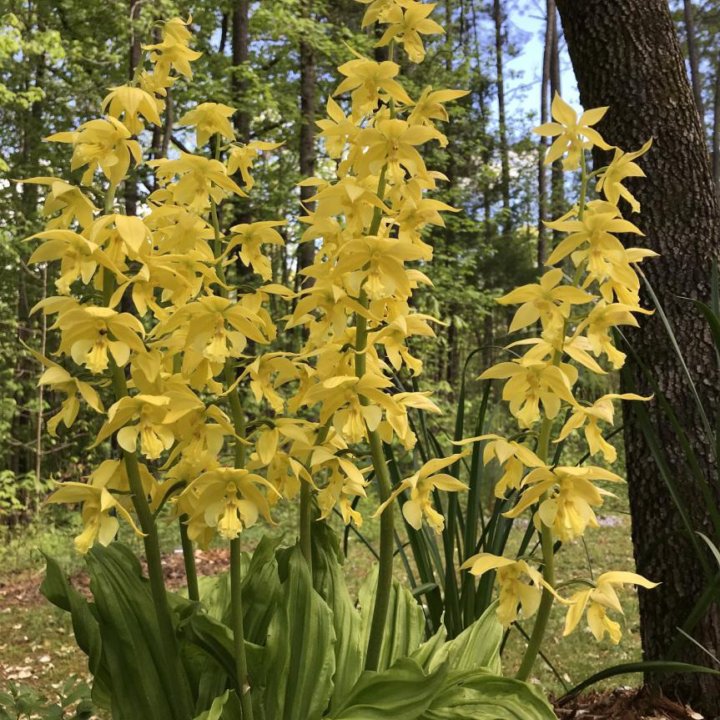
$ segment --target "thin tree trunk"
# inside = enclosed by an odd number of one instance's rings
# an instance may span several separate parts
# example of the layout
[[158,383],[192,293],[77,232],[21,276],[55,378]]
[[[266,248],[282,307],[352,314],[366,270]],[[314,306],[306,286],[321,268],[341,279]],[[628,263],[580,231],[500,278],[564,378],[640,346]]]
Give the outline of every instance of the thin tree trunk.
[[232,87],[233,99],[238,109],[234,117],[236,133],[240,142],[247,143],[250,139],[250,124],[251,120],[246,101],[247,84],[244,78],[244,74],[249,57],[249,0],[235,0],[232,16],[232,63],[234,70],[232,78]]
[[[303,179],[314,175],[316,158],[315,141],[316,87],[316,63],[314,49],[304,33],[300,42],[299,54],[300,58],[300,108],[301,112],[299,146],[300,174]],[[315,247],[313,242],[301,243],[298,249],[297,267],[298,271],[312,264],[315,256]],[[309,198],[315,193],[312,187],[300,187],[301,203],[308,212],[312,212],[314,203],[309,202]],[[312,0],[301,0],[301,7],[302,19],[309,22],[312,16]]]
[[[644,263],[643,269],[657,293],[709,408],[720,408],[720,385],[713,346],[706,323],[686,298],[710,301],[709,277],[712,260],[717,257],[720,220],[705,140],[667,0],[557,0],[583,106],[587,108],[607,105],[611,108],[598,128],[609,143],[632,151],[651,136],[655,146],[641,161],[648,178],[629,183],[642,205],[642,215],[632,218],[646,234],[642,241],[661,255]],[[707,581],[684,526],[657,469],[632,405],[625,409],[625,436],[629,495],[633,521],[633,542],[638,572],[661,584],[656,590],[639,592],[643,653],[648,660],[663,659]],[[704,475],[718,486],[710,439],[704,434],[678,360],[657,313],[652,317],[641,317],[640,328],[628,334],[634,349],[651,370],[687,432]],[[669,422],[660,420],[654,402],[648,406],[673,476],[678,480],[684,502],[698,531],[711,532],[706,507],[700,500],[696,482],[683,461],[684,452]],[[695,709],[714,717],[720,704],[720,681],[711,675],[672,675],[657,679],[665,693],[691,703]],[[715,653],[720,645],[720,616],[714,604],[692,633],[700,644]],[[705,665],[704,653],[686,641],[674,658]],[[644,395],[651,392],[639,369],[628,360],[624,385],[631,379]]]
[[509,151],[506,110],[504,76],[504,47],[505,43],[504,22],[504,14],[502,0],[493,0],[492,14],[495,28],[495,51],[499,133],[499,143],[501,166],[501,192],[503,208],[503,234],[507,236],[511,233],[512,227],[510,189],[510,174]]
[[[550,48],[550,94],[551,98],[562,94],[561,79],[561,71],[559,47],[559,29],[557,21],[557,9],[555,0],[549,0],[549,10],[553,15],[552,30]],[[564,174],[561,161],[557,160],[552,166],[551,173],[551,191],[550,214],[554,220],[565,212]],[[560,233],[554,231],[553,236],[556,245],[559,241]]]
[[[537,248],[537,263],[538,269],[542,270],[547,254],[547,230],[544,223],[547,218],[547,172],[544,160],[549,144],[546,136],[541,136],[538,145],[538,220],[537,231],[538,235]],[[552,49],[552,37],[555,32],[556,12],[554,0],[547,0],[546,7],[546,26],[540,92],[540,123],[543,124],[549,121],[549,105],[548,98],[550,86],[551,55]]]
[[684,0],[684,16],[688,56],[690,68],[690,74],[694,98],[701,122],[704,126],[704,105],[702,95],[702,79],[700,74],[698,53],[694,19],[694,10],[692,0]]
[[[128,78],[132,81],[141,58],[141,38],[136,25],[139,18],[143,0],[129,0],[130,36],[130,45],[128,55]],[[125,181],[125,210],[127,215],[134,216],[137,214],[138,191],[137,183],[134,175],[136,171],[133,171],[132,176]]]
[[[232,60],[233,70],[231,86],[232,90],[233,103],[237,110],[234,116],[234,122],[237,140],[245,145],[250,141],[251,119],[247,103],[247,83],[244,76],[249,58],[249,14],[250,0],[235,0],[232,12]],[[240,198],[239,202],[234,209],[235,222],[243,224],[249,223],[253,220],[248,198]],[[249,268],[245,267],[238,255],[234,261],[239,285],[243,278],[248,278],[251,273]]]

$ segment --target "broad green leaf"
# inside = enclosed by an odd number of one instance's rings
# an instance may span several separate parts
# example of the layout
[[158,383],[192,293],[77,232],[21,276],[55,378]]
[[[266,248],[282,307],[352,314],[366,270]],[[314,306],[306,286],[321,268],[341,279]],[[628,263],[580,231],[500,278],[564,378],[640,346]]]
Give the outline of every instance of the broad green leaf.
[[[424,634],[425,620],[423,610],[409,590],[394,579],[390,598],[386,623],[386,631],[383,637],[378,670],[383,670],[390,667],[399,659],[409,656],[420,647]],[[377,582],[377,570],[376,568],[359,590],[359,602],[361,610],[363,648],[367,647]]]
[[502,627],[497,619],[496,610],[495,602],[475,621],[459,635],[446,644],[450,669],[454,671],[469,671],[485,668],[494,674],[501,675],[500,647],[503,635]]
[[128,548],[116,542],[107,547],[96,547],[86,556],[91,579],[90,587],[94,597],[102,640],[102,650],[112,682],[111,695],[111,709],[114,720],[136,720],[141,717],[151,717],[155,720],[182,720],[189,716],[190,691],[187,678],[179,662],[170,668],[162,649],[162,643],[148,581],[142,575],[139,562]]
[[297,546],[287,556],[287,576],[281,588],[281,598],[268,629],[265,662],[268,669],[264,697],[266,717],[273,720],[318,720],[327,708],[333,689],[333,678],[335,671],[335,634],[331,609],[313,588],[309,567]]
[[71,614],[74,635],[79,647],[88,657],[88,668],[93,677],[92,694],[93,701],[97,706],[108,709],[110,708],[111,679],[107,665],[102,656],[102,643],[98,621],[92,611],[89,602],[69,585],[58,563],[46,555],[46,574],[40,589],[41,593],[53,604]]
[[313,529],[313,574],[314,586],[331,609],[336,639],[335,648],[335,665],[334,688],[330,704],[331,711],[345,699],[363,671],[363,655],[361,618],[350,597],[339,560],[340,553],[336,538],[332,530],[323,523],[317,523]]
[[435,698],[429,710],[422,716],[422,720],[557,720],[555,713],[545,698],[529,684],[512,678],[507,678],[478,671],[465,673],[453,671],[448,678],[445,688]]
[[409,658],[402,658],[391,667],[381,672],[364,672],[341,708],[331,715],[332,720],[418,720],[431,707],[437,694],[441,692],[445,683],[447,670],[446,666],[441,666],[433,672],[426,673],[417,662]]
[[[242,591],[245,637],[247,641],[259,644],[264,644],[270,622],[275,612],[276,606],[279,601],[281,589],[275,552],[282,538],[271,538],[264,536],[260,541],[251,558],[247,569],[244,573],[244,578]],[[224,621],[229,625],[229,614],[225,615]]]

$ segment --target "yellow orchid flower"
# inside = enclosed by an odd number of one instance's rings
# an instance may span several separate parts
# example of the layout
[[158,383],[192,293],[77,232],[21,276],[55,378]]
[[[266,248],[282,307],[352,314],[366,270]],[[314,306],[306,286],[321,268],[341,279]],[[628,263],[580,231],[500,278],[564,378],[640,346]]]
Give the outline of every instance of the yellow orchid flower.
[[550,164],[566,154],[563,160],[563,168],[567,170],[577,169],[580,165],[580,154],[594,146],[608,151],[611,146],[607,144],[599,133],[592,126],[598,123],[604,116],[609,108],[603,107],[591,109],[584,112],[579,117],[576,111],[556,93],[551,106],[552,117],[556,122],[545,123],[533,129],[534,133],[555,138],[545,157],[545,163]]
[[54,326],[60,328],[62,335],[59,351],[70,355],[77,364],[85,366],[93,374],[102,373],[109,365],[108,351],[118,366],[123,366],[128,362],[131,352],[143,352],[145,348],[141,338],[145,332],[140,322],[128,313],[119,313],[107,307],[85,306],[78,306],[61,313]]
[[[530,618],[537,612],[545,583],[540,572],[533,568],[525,560],[513,560],[504,557],[482,552],[471,557],[461,565],[461,570],[467,570],[478,578],[488,572],[495,570],[499,587],[499,601],[497,609],[497,617],[501,624],[507,628],[518,619],[518,607],[521,611],[524,619]],[[529,583],[522,578],[529,578]]]
[[545,327],[553,322],[567,320],[570,314],[571,306],[586,304],[592,301],[595,297],[572,285],[559,285],[563,278],[563,271],[559,268],[555,268],[545,273],[540,279],[539,284],[530,284],[518,287],[496,301],[500,304],[505,305],[522,303],[521,307],[517,310],[509,327],[511,333],[533,324],[540,320]]
[[486,441],[483,451],[483,463],[487,466],[494,458],[503,470],[503,474],[497,482],[494,489],[495,496],[500,498],[505,496],[507,490],[514,490],[520,488],[526,468],[546,467],[545,463],[532,451],[527,447],[516,441],[510,441],[497,434],[485,434],[453,443],[461,446],[467,444]]
[[108,545],[114,540],[119,528],[119,522],[114,512],[124,518],[138,535],[142,535],[128,512],[118,500],[104,486],[90,485],[78,482],[65,482],[47,499],[47,503],[56,503],[71,504],[82,503],[82,509],[81,513],[84,529],[82,533],[75,538],[74,543],[78,552],[85,555],[97,540],[101,545]]
[[285,241],[278,231],[273,228],[285,226],[287,221],[263,221],[246,224],[239,224],[231,227],[232,236],[225,252],[229,255],[235,248],[240,247],[238,255],[245,266],[252,267],[253,271],[265,280],[270,280],[272,276],[271,259],[261,253],[261,245],[265,244],[276,245],[284,245]]
[[155,65],[154,74],[157,78],[157,82],[166,87],[170,84],[170,73],[173,69],[187,78],[192,78],[192,71],[190,63],[200,58],[202,54],[189,48],[189,43],[191,35],[187,28],[192,19],[185,21],[177,17],[163,24],[161,43],[142,46],[144,50],[151,50],[150,59]]
[[440,471],[460,461],[468,453],[464,451],[444,458],[436,458],[424,463],[420,470],[402,481],[385,502],[381,504],[373,516],[378,517],[393,500],[401,493],[409,489],[411,495],[402,505],[403,515],[410,526],[417,530],[421,530],[423,517],[432,526],[436,533],[440,534],[444,528],[444,517],[435,510],[432,501],[432,493],[434,489],[442,490],[448,492],[456,492],[468,489],[466,485],[454,477]]
[[275,412],[280,413],[284,411],[285,402],[283,398],[277,391],[279,387],[298,378],[299,373],[295,365],[285,353],[267,353],[257,357],[246,369],[243,373],[243,377],[247,374],[250,378],[250,389],[258,403],[264,398]]
[[358,527],[362,526],[363,519],[361,514],[352,508],[352,503],[355,498],[365,498],[367,482],[364,477],[363,472],[370,472],[369,466],[361,471],[351,460],[325,447],[316,447],[313,451],[309,463],[309,467],[315,477],[323,471],[328,472],[324,487],[320,489],[317,495],[318,505],[321,511],[320,518],[325,519],[329,517],[335,507],[338,506],[345,524],[352,522]]
[[638,321],[631,313],[653,314],[652,312],[638,307],[631,307],[617,303],[607,304],[604,300],[600,300],[586,318],[578,325],[577,333],[584,332],[590,344],[592,352],[598,357],[605,354],[615,370],[623,366],[626,355],[614,346],[610,331],[612,327],[624,326],[638,327]]
[[237,172],[240,172],[245,189],[249,192],[254,186],[254,180],[250,174],[253,165],[256,160],[259,153],[276,149],[282,146],[283,143],[278,143],[258,141],[252,141],[245,145],[232,145],[228,153],[227,168],[227,174],[231,175]]
[[99,263],[113,270],[116,268],[100,250],[99,246],[85,237],[70,230],[62,229],[45,230],[32,236],[28,240],[37,238],[46,241],[36,249],[28,260],[29,264],[45,263],[55,260],[60,260],[60,275],[55,281],[55,285],[59,293],[63,295],[70,294],[72,284],[79,279],[86,285],[92,280]]
[[411,295],[413,286],[403,263],[421,259],[423,254],[421,249],[410,243],[403,243],[392,238],[379,236],[366,236],[349,242],[344,248],[343,256],[338,262],[334,271],[335,275],[341,277],[348,291],[356,297],[360,295],[360,288],[364,289],[371,300],[381,300],[394,296],[405,299]]
[[144,125],[140,117],[157,126],[162,126],[162,121],[159,114],[158,103],[152,94],[141,88],[127,85],[111,88],[109,93],[102,102],[101,106],[102,110],[123,123],[131,134],[136,135],[144,130]]
[[82,178],[82,184],[87,185],[91,184],[94,172],[99,168],[111,183],[117,186],[128,172],[131,156],[137,165],[142,162],[142,152],[136,140],[131,139],[131,133],[121,122],[112,116],[103,119],[92,120],[81,125],[77,131],[56,133],[44,139],[48,141],[72,144],[74,148],[71,163],[71,169],[76,169],[85,165],[89,166]]
[[577,369],[563,362],[558,366],[548,361],[542,361],[526,356],[510,362],[503,362],[491,367],[480,375],[478,379],[506,379],[502,394],[503,400],[509,402],[510,411],[518,420],[521,427],[529,427],[540,419],[540,403],[546,416],[552,419],[558,414],[563,400],[569,403],[574,403],[571,389],[577,378]]
[[365,149],[355,165],[360,175],[379,175],[385,167],[388,176],[398,183],[404,180],[406,173],[411,177],[422,176],[427,172],[424,161],[416,147],[435,139],[444,147],[447,143],[447,138],[434,128],[422,125],[410,125],[405,120],[388,118],[377,121],[374,126],[363,130],[357,135],[356,144]]
[[369,340],[370,345],[378,344],[384,346],[387,357],[393,367],[398,370],[405,364],[413,375],[419,375],[422,371],[422,361],[412,356],[405,344],[408,338],[414,336],[435,337],[435,333],[427,322],[435,320],[431,316],[415,313],[408,315],[399,315],[396,319],[382,327],[379,331],[371,333]]
[[614,409],[613,400],[624,400],[647,401],[652,399],[632,393],[625,393],[621,394],[611,393],[603,396],[588,407],[579,405],[575,406],[572,413],[562,428],[555,442],[560,442],[565,439],[575,430],[584,429],[584,433],[591,456],[602,452],[605,461],[611,464],[617,460],[617,451],[603,436],[598,424],[601,421],[613,426]]
[[219,103],[206,102],[198,105],[183,115],[178,122],[178,126],[190,126],[196,128],[196,142],[199,147],[204,146],[212,136],[218,134],[224,139],[230,141],[235,140],[235,133],[229,118],[236,112],[235,108]]
[[503,514],[507,517],[513,518],[517,517],[528,508],[539,502],[538,509],[533,519],[537,527],[542,523],[553,530],[554,535],[563,541],[571,540],[584,534],[586,527],[598,527],[596,516],[592,508],[602,505],[604,496],[612,495],[607,491],[596,487],[591,481],[598,480],[613,482],[623,482],[621,477],[605,469],[591,466],[578,467],[559,466],[553,468],[541,467],[531,470],[522,482],[525,489],[514,508]]
[[555,265],[586,243],[590,246],[587,250],[588,265],[592,268],[592,260],[608,251],[623,250],[622,244],[614,234],[621,233],[643,234],[636,226],[622,218],[617,207],[605,201],[593,200],[586,206],[582,219],[573,219],[567,216],[559,220],[546,223],[547,227],[560,232],[569,233],[568,237],[562,240],[554,250],[546,262],[547,265]]
[[338,434],[349,442],[360,442],[367,437],[368,431],[375,431],[381,422],[384,410],[389,415],[400,411],[394,400],[382,391],[392,385],[390,380],[381,375],[365,374],[362,378],[340,375],[329,378],[309,389],[303,399],[303,404],[310,406],[318,402],[322,403],[320,414],[320,421],[323,425],[331,419]]
[[333,98],[329,98],[327,105],[328,119],[321,119],[316,122],[321,131],[318,135],[323,138],[328,155],[332,158],[338,158],[342,156],[346,144],[355,142],[360,130],[356,122],[350,117],[346,116],[339,104]]
[[87,196],[78,188],[61,179],[51,177],[41,176],[22,180],[23,183],[48,186],[49,190],[46,196],[42,211],[42,215],[49,216],[59,212],[59,215],[46,223],[46,230],[57,229],[69,229],[75,219],[83,229],[92,223],[94,213],[98,210]]
[[392,12],[394,8],[406,8],[416,0],[358,0],[356,1],[369,6],[363,15],[362,26],[364,28],[375,22],[388,22],[388,15]]
[[566,617],[563,635],[567,636],[576,628],[586,609],[588,625],[596,640],[601,641],[606,633],[614,644],[619,644],[622,634],[619,624],[607,617],[606,610],[611,609],[623,615],[623,610],[614,587],[633,584],[648,589],[656,588],[658,583],[653,582],[636,573],[619,571],[612,571],[601,574],[592,588],[574,593],[567,603],[569,607]]
[[446,89],[433,90],[432,86],[427,86],[423,91],[412,110],[408,116],[407,120],[410,125],[432,125],[433,120],[445,121],[449,121],[449,115],[445,107],[445,103],[457,100],[468,95],[470,91]]
[[400,66],[391,61],[376,62],[359,56],[357,59],[349,61],[338,67],[339,72],[346,76],[333,95],[337,96],[352,90],[353,114],[360,115],[374,110],[380,100],[387,101],[391,99],[403,105],[413,105],[412,100],[403,88],[394,78],[399,74]]
[[277,494],[275,488],[264,478],[245,469],[219,467],[203,473],[184,490],[181,497],[193,496],[193,511],[188,521],[188,534],[191,539],[199,540],[202,544],[207,536],[206,531],[217,532],[223,537],[230,540],[235,539],[245,529],[254,525],[261,514],[267,522],[272,523],[268,499],[260,488],[265,487],[270,494]]
[[[171,195],[175,204],[184,206],[197,213],[202,213],[209,207],[211,199],[218,204],[222,201],[226,193],[232,193],[241,197],[246,197],[246,193],[228,177],[225,165],[220,161],[182,152],[178,159],[161,159],[150,161],[146,164],[156,168],[156,175],[161,183]],[[169,182],[175,176],[180,176],[176,182]],[[154,193],[151,199],[158,196]]]
[[610,163],[605,170],[599,173],[596,190],[604,194],[608,202],[617,205],[621,197],[629,203],[633,212],[640,212],[640,204],[627,188],[622,185],[623,181],[630,177],[645,177],[645,173],[634,161],[646,153],[652,145],[652,139],[650,139],[636,152],[624,152],[619,148],[615,148],[614,156]]
[[390,24],[376,45],[381,46],[387,45],[393,40],[402,44],[411,62],[416,63],[422,62],[425,57],[425,50],[421,35],[444,34],[444,28],[428,16],[435,9],[437,3],[425,3],[415,2],[405,5],[404,11],[397,5],[389,10],[384,21]]

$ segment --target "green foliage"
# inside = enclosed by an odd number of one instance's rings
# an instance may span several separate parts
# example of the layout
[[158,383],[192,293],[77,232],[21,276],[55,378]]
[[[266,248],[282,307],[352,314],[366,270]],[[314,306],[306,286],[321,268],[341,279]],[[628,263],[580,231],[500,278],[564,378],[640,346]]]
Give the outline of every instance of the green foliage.
[[[346,720],[397,717],[407,720],[433,720],[464,712],[456,717],[531,720],[550,720],[555,717],[548,703],[526,684],[499,676],[499,646],[502,633],[493,611],[487,612],[454,640],[446,641],[444,630],[422,645],[423,613],[410,594],[396,585],[389,608],[394,631],[383,650],[383,664],[378,672],[363,672],[362,639],[366,634],[370,616],[363,608],[372,601],[375,578],[369,577],[361,594],[362,609],[353,606],[341,572],[336,539],[326,527],[315,535],[315,557],[320,563],[313,577],[298,547],[277,549],[267,541],[245,563],[245,594],[272,570],[279,590],[270,592],[272,611],[266,631],[258,643],[246,642],[255,715],[262,719]],[[94,601],[89,602],[68,584],[56,562],[49,560],[42,591],[51,602],[71,614],[77,642],[86,653],[94,679],[92,697],[97,706],[111,710],[113,718],[186,718],[181,708],[171,706],[179,683],[189,683],[197,720],[234,720],[239,717],[231,630],[218,619],[226,614],[223,574],[205,582],[202,605],[171,593],[175,627],[183,660],[181,677],[170,677],[170,669],[162,666],[158,652],[160,645],[147,581],[141,575],[139,563],[128,548],[116,542],[107,548],[94,548],[87,558]]]
[[65,681],[60,689],[56,700],[51,699],[39,693],[33,688],[15,684],[11,682],[5,690],[0,692],[0,720],[90,720],[93,716],[93,706],[89,696],[90,690],[87,684],[79,678],[72,676]]

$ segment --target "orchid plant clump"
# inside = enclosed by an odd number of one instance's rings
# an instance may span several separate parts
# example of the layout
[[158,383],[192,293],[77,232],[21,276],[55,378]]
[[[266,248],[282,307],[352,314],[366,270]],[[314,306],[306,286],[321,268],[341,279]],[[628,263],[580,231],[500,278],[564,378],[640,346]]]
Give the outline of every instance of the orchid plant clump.
[[[156,177],[141,217],[124,215],[115,198],[145,154],[140,142],[147,127],[162,125],[168,88],[194,74],[189,22],[176,17],[163,25],[160,42],[149,46],[133,82],[112,89],[102,103],[103,116],[47,139],[72,145],[71,170],[84,169],[79,186],[51,176],[27,180],[47,187],[44,214],[49,218],[31,263],[60,262],[55,296],[38,303],[59,335],[58,362],[36,354],[44,369],[40,382],[66,397],[47,427],[50,434],[72,425],[83,403],[103,420],[93,446],[112,441],[117,455],[100,463],[84,482],[64,482],[49,501],[82,505],[83,532],[74,541],[81,554],[112,543],[122,521],[143,537],[152,602],[166,666],[181,674],[176,615],[164,586],[157,527],[159,512],[167,507],[179,523],[191,602],[203,601],[194,564],[194,544],[205,547],[218,538],[230,543],[230,596],[231,678],[242,718],[253,718],[262,686],[252,667],[259,645],[246,639],[248,570],[239,544],[244,530],[262,518],[270,524],[277,503],[299,501],[299,548],[307,568],[317,571],[313,529],[337,509],[346,522],[361,526],[369,475],[377,485],[381,529],[378,573],[362,647],[353,639],[361,664],[352,678],[388,668],[385,632],[393,599],[394,503],[401,494],[403,518],[410,527],[443,530],[445,519],[432,500],[437,491],[455,493],[467,487],[451,472],[470,450],[429,460],[393,489],[384,448],[394,445],[411,452],[416,442],[409,413],[439,413],[428,392],[397,391],[395,375],[419,376],[423,363],[410,352],[413,336],[433,337],[432,318],[413,310],[412,293],[431,282],[421,269],[432,260],[433,248],[421,238],[425,226],[440,225],[451,206],[428,196],[444,178],[428,167],[418,149],[429,143],[448,144],[437,123],[448,119],[445,103],[464,97],[465,91],[427,87],[416,100],[403,88],[393,53],[402,47],[413,64],[424,59],[423,36],[444,32],[429,16],[435,4],[406,0],[358,0],[367,6],[363,26],[384,25],[378,45],[389,46],[389,60],[377,62],[359,54],[338,68],[343,78],[318,125],[327,153],[337,164],[336,177],[304,179],[314,190],[299,241],[315,244],[315,262],[301,270],[307,281],[297,293],[274,281],[268,246],[282,245],[284,219],[223,225],[232,214],[229,199],[241,200],[253,189],[253,161],[279,146],[269,142],[238,143],[231,120],[235,108],[213,102],[200,103],[177,122],[195,132],[196,150],[145,161]],[[593,482],[620,480],[610,471],[593,467],[557,467],[548,461],[553,422],[564,404],[572,412],[555,440],[583,428],[592,452],[614,461],[614,450],[601,436],[597,422],[612,422],[612,400],[629,396],[606,395],[587,408],[572,397],[579,366],[602,374],[601,354],[617,369],[624,359],[608,335],[611,327],[636,322],[639,282],[631,265],[652,253],[624,249],[613,233],[640,231],[619,216],[619,197],[633,201],[621,180],[641,172],[633,161],[640,153],[616,153],[611,164],[596,175],[604,200],[588,200],[585,152],[593,145],[608,147],[591,127],[605,110],[588,111],[580,120],[558,97],[554,104],[555,123],[538,130],[557,136],[547,160],[565,155],[565,167],[583,171],[579,205],[550,226],[569,235],[553,252],[539,284],[516,289],[500,302],[521,304],[510,330],[541,323],[542,336],[517,343],[528,350],[522,358],[490,368],[481,377],[507,379],[503,395],[522,429],[517,437],[482,436],[462,442],[485,443],[486,460],[496,458],[507,470],[495,491],[517,499],[511,517],[530,508],[543,543],[542,572],[527,558],[470,556],[463,567],[475,574],[496,570],[501,590],[497,614],[503,625],[537,612],[536,625],[520,676],[529,675],[554,598],[568,605],[568,633],[586,609],[593,633],[619,638],[619,627],[605,616],[605,609],[621,610],[613,586],[649,582],[631,573],[610,572],[569,598],[562,598],[554,577],[553,543],[582,535],[604,493]],[[273,347],[280,331],[300,327],[304,345],[296,352]],[[200,704],[182,684],[173,699],[173,718],[189,717],[188,708]],[[447,659],[431,662],[430,649],[413,662],[435,677]],[[340,655],[327,681],[340,688]],[[575,269],[570,281],[560,266],[569,257]],[[89,190],[102,185],[102,208]],[[331,641],[340,647],[341,627],[336,626]],[[553,717],[540,703],[535,717]],[[272,315],[285,302],[285,317]]]

